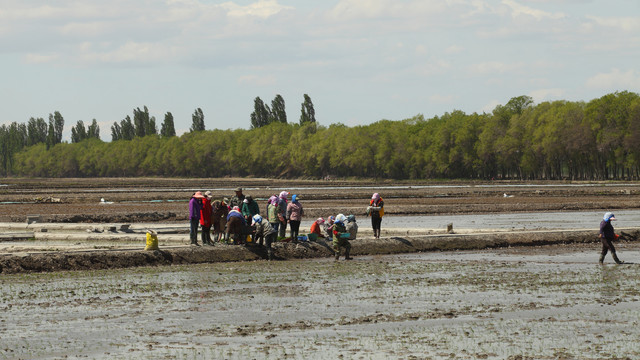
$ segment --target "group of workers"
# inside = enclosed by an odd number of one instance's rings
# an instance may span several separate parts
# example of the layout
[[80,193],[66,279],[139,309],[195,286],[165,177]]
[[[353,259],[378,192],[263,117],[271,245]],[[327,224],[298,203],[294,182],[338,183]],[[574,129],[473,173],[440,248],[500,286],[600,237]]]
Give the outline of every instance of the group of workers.
[[[266,247],[269,260],[273,257],[272,245],[277,236],[284,238],[289,223],[291,239],[297,241],[299,234],[299,229],[304,210],[297,195],[293,195],[290,202],[288,198],[289,192],[283,191],[278,195],[271,196],[267,202],[266,219],[261,216],[259,205],[250,195],[245,196],[240,188],[236,188],[234,196],[211,202],[212,194],[209,190],[203,194],[199,191],[195,192],[189,201],[190,235],[191,245],[199,245],[196,237],[201,226],[202,244],[211,246],[216,242],[240,244],[246,243],[246,236],[250,236],[253,242]],[[350,255],[351,245],[349,241],[356,239],[358,228],[355,215],[330,215],[327,220],[321,217],[313,222],[307,239],[314,242],[318,238],[327,238],[332,240],[336,260],[338,260],[343,248],[346,261],[352,259]],[[606,212],[600,224],[600,238],[603,245],[598,263],[603,264],[606,255],[609,251],[617,264],[625,263],[618,258],[613,242],[620,237],[615,232],[611,222],[616,219],[613,213]],[[384,202],[379,193],[374,193],[365,212],[371,219],[374,238],[379,239],[382,218],[384,214]],[[211,238],[211,227],[213,227],[214,239]]]
[[[212,194],[209,190],[203,194],[200,190],[193,194],[189,202],[190,234],[191,244],[198,246],[198,232],[201,227],[201,237],[203,245],[213,246],[215,242],[245,244],[249,236],[253,243],[266,246],[268,258],[273,258],[272,244],[278,237],[285,238],[287,223],[290,229],[290,240],[298,241],[300,224],[305,211],[297,195],[292,195],[290,202],[288,198],[289,192],[283,191],[270,197],[267,202],[265,219],[260,213],[260,208],[257,202],[249,195],[244,196],[242,188],[236,188],[234,197],[212,201]],[[319,238],[328,238],[332,240],[337,261],[343,248],[345,259],[351,260],[350,253],[351,245],[348,241],[356,239],[358,228],[355,215],[339,214],[335,216],[331,216],[326,220],[321,217],[312,223],[307,240],[313,241]],[[374,193],[367,208],[367,215],[371,217],[373,233],[377,240],[380,236],[380,229],[382,218],[384,214],[384,203],[379,194]],[[210,234],[213,226],[213,240]]]

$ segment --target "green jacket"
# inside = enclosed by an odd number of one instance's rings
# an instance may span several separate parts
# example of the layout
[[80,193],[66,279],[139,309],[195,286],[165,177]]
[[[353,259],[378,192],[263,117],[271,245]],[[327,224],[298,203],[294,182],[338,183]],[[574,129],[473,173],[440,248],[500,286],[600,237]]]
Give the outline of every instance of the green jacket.
[[268,212],[267,217],[268,215],[268,221],[271,223],[278,223],[278,219],[277,215],[278,211],[278,207],[276,205],[270,204],[268,206]]
[[334,245],[338,245],[344,243],[344,242],[348,242],[346,238],[342,238],[340,234],[348,234],[348,233],[344,224],[343,223],[335,222],[333,228],[333,243]]
[[242,203],[241,211],[243,216],[247,217],[252,218],[254,215],[259,214],[259,206],[257,202],[253,200],[252,200],[248,203]]

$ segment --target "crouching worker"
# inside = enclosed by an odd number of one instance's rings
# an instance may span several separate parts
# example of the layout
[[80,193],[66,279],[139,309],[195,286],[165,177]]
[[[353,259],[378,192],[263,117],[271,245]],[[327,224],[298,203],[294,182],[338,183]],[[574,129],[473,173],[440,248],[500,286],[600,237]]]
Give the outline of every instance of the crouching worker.
[[277,230],[272,227],[269,221],[263,219],[261,215],[258,214],[253,216],[252,225],[255,231],[255,242],[262,246],[264,241],[264,246],[266,246],[267,252],[268,260],[272,260],[273,258],[272,244],[276,237]]
[[346,218],[342,213],[336,216],[335,221],[333,225],[333,246],[335,254],[335,261],[339,260],[340,254],[340,248],[345,247],[345,260],[353,260],[350,256],[351,245],[348,240],[349,234],[346,230],[345,224]]
[[322,228],[325,222],[325,220],[321,217],[312,223],[310,230],[309,239],[309,240],[314,241],[318,239],[319,238],[323,238],[326,236],[323,234],[323,230]]
[[612,241],[616,240],[619,236],[615,234],[611,221],[616,219],[613,213],[607,212],[604,216],[600,224],[600,234],[599,236],[603,244],[601,254],[599,259],[599,263],[603,264],[604,259],[608,251],[610,251],[613,259],[618,265],[624,263],[618,259],[615,249],[612,243]]
[[242,237],[243,230],[246,225],[245,219],[241,213],[239,207],[235,206],[228,214],[227,219],[226,238],[229,240],[230,234],[234,244],[244,244],[244,240]]
[[347,218],[346,231],[350,234],[349,236],[349,240],[355,240],[357,235],[358,230],[358,226],[356,222],[355,215],[349,215]]

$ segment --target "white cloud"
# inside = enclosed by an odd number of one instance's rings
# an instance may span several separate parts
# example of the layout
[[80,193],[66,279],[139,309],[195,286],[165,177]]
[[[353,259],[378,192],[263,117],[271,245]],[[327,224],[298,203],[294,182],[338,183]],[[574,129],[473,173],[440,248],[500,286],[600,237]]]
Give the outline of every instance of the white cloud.
[[560,12],[556,13],[551,13],[536,9],[523,5],[517,3],[513,0],[502,0],[502,3],[510,8],[511,12],[511,16],[515,18],[521,16],[532,17],[539,21],[545,19],[556,19],[554,20],[565,18],[564,14]]
[[619,69],[615,68],[608,73],[600,73],[590,78],[586,82],[586,86],[593,89],[610,90],[625,90],[638,91],[640,88],[640,72],[633,70],[629,70],[624,72]]
[[444,51],[445,54],[456,54],[460,53],[464,51],[464,47],[459,46],[455,45],[448,46]]
[[447,7],[447,2],[438,0],[421,0],[407,1],[385,0],[340,0],[329,12],[329,17],[334,20],[339,21],[351,21],[361,19],[388,18],[416,18],[424,21],[424,16],[443,12]]
[[58,55],[32,54],[26,54],[25,59],[26,62],[30,64],[36,64],[47,63],[52,62],[58,59],[60,57]]
[[[603,27],[609,27],[618,29],[622,30],[626,32],[636,32],[640,31],[640,17],[609,17],[591,16],[587,16],[586,18],[593,21],[596,24]],[[590,28],[592,26],[586,25]]]
[[220,6],[228,11],[228,15],[232,17],[240,17],[251,16],[265,19],[277,14],[285,10],[293,9],[292,7],[280,5],[276,0],[258,0],[260,1],[244,6],[238,5],[232,2],[227,2],[220,5]]
[[164,44],[129,41],[111,50],[108,46],[86,42],[79,46],[79,57],[81,62],[93,64],[106,63],[113,63],[120,64],[124,63],[131,64],[146,64],[171,61],[178,50]]

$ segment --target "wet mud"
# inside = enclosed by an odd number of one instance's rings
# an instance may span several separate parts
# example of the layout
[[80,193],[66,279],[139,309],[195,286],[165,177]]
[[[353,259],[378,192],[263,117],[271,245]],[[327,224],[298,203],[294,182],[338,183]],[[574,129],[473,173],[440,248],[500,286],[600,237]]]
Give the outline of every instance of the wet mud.
[[[145,267],[131,269],[54,272],[0,276],[0,358],[23,359],[80,358],[107,359],[217,358],[222,359],[373,359],[386,358],[413,359],[632,359],[640,357],[640,326],[640,268],[639,264],[612,265],[609,257],[605,266],[597,265],[598,247],[593,244],[574,244],[396,255],[361,255],[354,260],[335,262],[329,258],[269,262],[261,261]],[[618,251],[623,260],[632,261],[640,258],[637,243],[621,243]]]
[[[0,190],[0,223],[9,223],[0,240],[0,359],[120,358],[135,359],[327,359],[640,359],[640,261],[639,230],[631,224],[616,228],[623,237],[615,244],[624,265],[613,265],[609,254],[603,266],[597,263],[600,248],[596,229],[557,229],[469,232],[457,227],[455,235],[429,229],[429,225],[404,223],[401,228],[384,228],[382,240],[373,239],[366,223],[360,222],[363,237],[352,241],[354,261],[334,261],[330,242],[275,243],[276,261],[267,261],[262,247],[219,244],[212,247],[190,247],[184,229],[160,235],[160,251],[142,251],[141,226],[185,224],[187,199],[193,191],[212,189],[215,197],[230,196],[237,185],[259,200],[286,188],[301,196],[308,219],[340,212],[361,214],[372,192],[381,192],[386,202],[387,219],[428,215],[569,212],[640,209],[639,184],[610,183],[588,184],[546,183],[414,183],[350,181],[294,181],[253,179],[1,179]],[[30,215],[47,225],[27,228],[31,235],[16,241],[17,227]],[[133,231],[111,231],[119,223],[132,224]],[[98,204],[102,197],[110,204]]]

